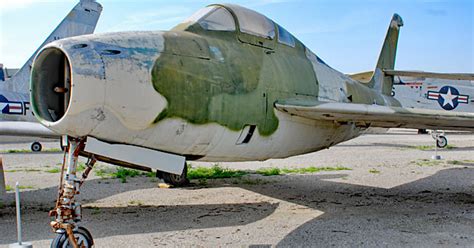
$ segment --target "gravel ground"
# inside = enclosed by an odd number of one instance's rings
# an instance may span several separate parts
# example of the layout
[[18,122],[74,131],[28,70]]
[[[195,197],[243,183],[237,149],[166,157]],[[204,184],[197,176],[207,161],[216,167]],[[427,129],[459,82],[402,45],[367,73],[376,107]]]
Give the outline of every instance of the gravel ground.
[[[352,170],[306,174],[296,174],[273,176],[248,175],[242,179],[208,180],[206,186],[199,182],[188,188],[164,189],[157,187],[158,179],[143,176],[128,179],[126,184],[117,179],[104,179],[93,174],[84,185],[78,199],[84,203],[84,225],[93,233],[97,247],[328,247],[474,247],[474,134],[449,134],[448,139],[453,148],[438,152],[444,158],[441,162],[423,161],[435,154],[433,150],[423,151],[419,145],[430,145],[434,143],[430,136],[396,130],[384,135],[366,135],[320,152],[285,159],[271,160],[264,162],[222,163],[221,166],[239,169],[255,169],[265,167],[287,168],[317,166],[345,166]],[[49,247],[50,241],[54,236],[49,229],[47,213],[54,205],[59,173],[46,173],[62,161],[62,154],[52,152],[40,153],[0,154],[4,160],[6,183],[13,186],[16,181],[29,188],[22,192],[24,238],[33,242],[34,247]],[[16,237],[14,209],[11,205],[14,194],[9,192],[0,207],[0,248],[14,242]],[[12,149],[29,149],[29,143],[0,144],[0,151]],[[58,142],[42,143],[45,148],[58,148]],[[193,163],[194,166],[211,166],[206,163]]]

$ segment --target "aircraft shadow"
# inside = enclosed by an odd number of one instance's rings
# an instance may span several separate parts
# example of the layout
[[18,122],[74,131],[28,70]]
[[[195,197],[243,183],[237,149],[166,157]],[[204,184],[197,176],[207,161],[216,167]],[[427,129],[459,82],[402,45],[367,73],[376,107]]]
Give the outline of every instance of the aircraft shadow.
[[[443,244],[450,246],[444,238],[448,236],[458,235],[460,245],[474,242],[474,218],[472,218],[474,202],[474,188],[467,189],[459,186],[471,184],[474,177],[474,168],[465,168],[442,170],[435,175],[388,189],[330,181],[347,176],[343,173],[275,176],[271,177],[258,177],[270,182],[265,184],[231,183],[227,180],[211,180],[208,188],[239,187],[265,196],[305,206],[325,213],[303,224],[285,236],[277,246],[294,248],[294,244],[330,244],[336,246],[414,246],[432,244],[436,246]],[[180,205],[148,205],[88,208],[84,209],[85,220],[82,224],[89,228],[96,238],[141,233],[151,233],[181,230],[236,226],[252,223],[271,215],[279,205],[266,202],[252,203]],[[24,237],[32,241],[54,238],[47,225],[47,212],[53,206],[57,188],[51,188],[27,191],[22,194],[26,202],[23,209],[25,226]],[[123,185],[117,180],[88,180],[81,195],[81,202],[95,202],[106,197],[121,193],[152,188],[157,186],[143,177]],[[16,237],[14,208],[0,209],[0,225],[9,225],[13,228],[2,234],[1,244],[13,243]],[[35,206],[36,199],[51,199],[51,204]],[[113,187],[101,187],[103,183],[117,184]],[[200,187],[191,187],[183,190],[197,191]]]
[[[151,233],[184,230],[236,226],[244,225],[258,221],[272,214],[278,207],[279,203],[260,202],[256,203],[214,204],[170,205],[147,205],[137,201],[132,205],[113,207],[83,207],[84,220],[81,224],[85,226],[93,233],[95,238],[143,233]],[[48,225],[48,211],[53,207],[56,193],[56,187],[43,189],[22,192],[22,213],[24,225],[23,237],[31,241],[50,239],[55,237]],[[97,179],[88,181],[80,194],[88,198],[81,200],[84,204],[94,202],[112,195],[137,190],[145,190],[149,188],[156,188],[156,183],[140,183],[140,180],[149,181],[144,176],[132,182],[123,184],[114,179],[104,181]],[[15,209],[11,207],[0,209],[0,225],[12,226],[1,237],[0,244],[8,244],[16,241]],[[100,189],[103,183],[116,184],[117,187],[103,187],[96,195],[93,189]],[[51,199],[51,204],[36,204],[39,199]],[[10,198],[6,202],[13,202]],[[13,194],[7,194],[11,198]]]
[[[294,247],[294,244],[310,244],[317,246],[321,244],[342,247],[366,246],[375,247],[391,247],[408,246],[412,247],[429,246],[446,246],[463,245],[468,246],[474,244],[474,188],[459,188],[460,182],[464,185],[472,184],[474,177],[474,168],[455,168],[441,171],[432,176],[392,188],[387,189],[327,181],[327,177],[318,175],[306,176],[295,176],[291,183],[279,185],[278,190],[262,187],[243,187],[257,193],[322,211],[324,214],[300,226],[287,235],[278,245],[278,247]],[[454,244],[451,239],[458,240]]]
[[[414,150],[418,149],[416,145],[397,144],[389,143],[372,143],[370,144],[340,144],[336,146],[341,147],[388,147],[393,148],[410,149],[414,149]],[[468,147],[455,147],[448,150],[450,151],[474,151],[474,147],[470,146]],[[433,151],[434,153],[434,144],[432,149],[424,150],[421,151]],[[439,151],[444,151],[447,149],[440,148]]]

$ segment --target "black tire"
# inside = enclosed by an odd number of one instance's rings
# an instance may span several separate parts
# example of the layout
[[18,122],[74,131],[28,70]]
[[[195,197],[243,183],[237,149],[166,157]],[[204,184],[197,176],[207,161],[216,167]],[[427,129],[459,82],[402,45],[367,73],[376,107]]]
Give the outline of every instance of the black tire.
[[30,147],[33,152],[40,152],[42,150],[42,146],[41,143],[37,142],[33,142],[31,145],[31,147]]
[[183,172],[181,175],[177,175],[165,172],[158,171],[157,173],[157,177],[161,178],[165,181],[164,182],[176,187],[181,187],[185,186],[189,184],[189,180],[187,178],[187,167],[185,164]]
[[437,140],[436,139],[436,144],[438,148],[444,148],[448,145],[448,141],[446,137],[444,136],[439,136]]
[[[81,247],[88,248],[93,247],[93,240],[92,236],[88,230],[83,227],[79,227],[74,233],[74,234],[77,240],[78,238],[78,243],[79,247]],[[51,244],[51,248],[71,248],[73,247],[70,243],[68,238],[66,234],[66,232],[63,233],[58,235],[57,235],[55,239],[53,240]]]

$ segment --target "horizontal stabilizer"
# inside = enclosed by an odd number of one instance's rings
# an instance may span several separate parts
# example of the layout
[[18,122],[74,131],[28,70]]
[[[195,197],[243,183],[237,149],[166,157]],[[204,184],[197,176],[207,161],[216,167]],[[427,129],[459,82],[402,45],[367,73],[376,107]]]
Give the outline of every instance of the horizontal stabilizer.
[[354,123],[358,126],[363,127],[404,128],[447,130],[459,130],[474,131],[474,113],[440,111],[423,109],[395,107],[386,106],[348,103],[335,103],[314,101],[300,100],[290,100],[278,101],[275,105],[276,109],[289,114],[315,120],[323,120],[334,121],[343,123],[350,122]]
[[17,136],[39,137],[46,138],[58,138],[62,136],[52,131],[39,123],[28,122],[10,121],[2,121],[0,124],[0,135]]

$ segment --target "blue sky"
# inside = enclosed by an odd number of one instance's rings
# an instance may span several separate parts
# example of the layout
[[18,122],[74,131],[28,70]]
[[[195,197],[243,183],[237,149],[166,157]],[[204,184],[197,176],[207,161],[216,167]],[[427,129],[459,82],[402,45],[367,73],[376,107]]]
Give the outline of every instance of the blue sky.
[[[373,70],[388,24],[393,13],[399,13],[403,18],[405,23],[400,36],[396,68],[408,70],[420,70],[440,72],[474,72],[474,1],[470,0],[317,0],[310,1],[295,0],[227,0],[226,2],[236,3],[253,9],[266,15],[284,27],[333,67],[346,73]],[[10,68],[20,67],[71,9],[77,1],[37,0],[0,0],[0,62]],[[134,1],[110,0],[98,0],[105,7],[95,33],[134,30],[168,30],[200,8],[217,1],[175,0],[171,1],[157,0],[138,0]]]

